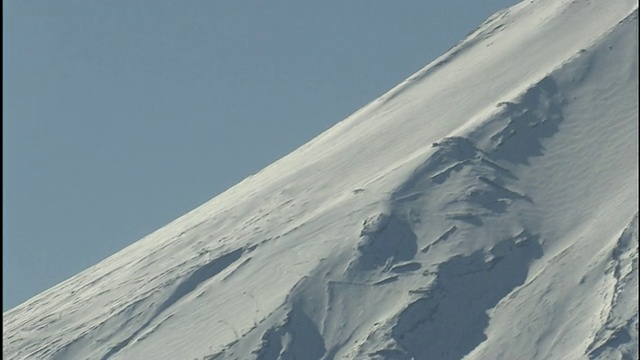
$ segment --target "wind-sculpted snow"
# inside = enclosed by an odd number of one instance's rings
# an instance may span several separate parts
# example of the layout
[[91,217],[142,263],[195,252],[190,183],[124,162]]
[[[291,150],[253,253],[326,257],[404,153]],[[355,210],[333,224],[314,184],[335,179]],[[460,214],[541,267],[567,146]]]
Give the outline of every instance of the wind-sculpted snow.
[[638,215],[636,214],[631,223],[624,229],[611,253],[611,259],[607,273],[613,277],[614,283],[610,293],[610,303],[605,323],[598,331],[593,341],[587,348],[589,359],[633,359],[638,353],[638,237]]
[[495,122],[505,124],[503,129],[490,136],[489,142],[487,151],[497,160],[502,160],[518,164],[529,165],[529,157],[544,155],[542,141],[556,133],[564,119],[562,108],[566,103],[555,81],[552,76],[548,76],[531,88],[516,102],[506,102],[499,104],[505,108],[496,118]]
[[[508,168],[524,163],[530,158],[543,155],[541,141],[553,135],[561,119],[562,98],[549,75],[488,121],[488,129],[503,126],[491,138],[484,152],[468,138],[456,136],[445,138],[431,145],[433,150],[403,183],[390,193],[389,204],[385,211],[373,214],[362,220],[357,243],[340,281],[314,276],[302,280],[294,293],[297,300],[301,297],[326,305],[324,311],[316,308],[302,310],[299,301],[289,300],[290,309],[283,324],[267,330],[262,337],[262,344],[253,353],[258,354],[257,359],[281,359],[301,357],[300,343],[316,344],[306,354],[312,358],[334,358],[340,350],[330,346],[336,342],[325,341],[321,325],[336,321],[346,339],[357,337],[364,338],[356,348],[357,357],[389,359],[423,359],[429,354],[439,359],[461,359],[486,339],[485,331],[489,323],[487,312],[526,280],[531,262],[541,257],[543,252],[538,235],[533,235],[509,214],[508,210],[513,203],[519,202],[532,207],[535,202],[518,188],[518,178]],[[361,333],[348,324],[359,320],[351,314],[363,313],[362,304],[392,302],[402,299],[392,306],[393,316]],[[425,209],[441,209],[444,217],[438,221],[438,227],[449,227],[433,241],[417,234],[425,233]],[[472,241],[475,236],[477,244],[469,255],[454,255],[437,262],[438,253],[450,246]],[[485,223],[497,233],[512,229],[521,229],[505,238],[487,239]],[[541,126],[539,132],[534,126],[521,128],[522,123],[531,124],[533,120],[549,124]],[[402,297],[393,290],[385,297],[383,288],[395,286],[401,288]],[[238,358],[237,353],[221,353],[222,358]],[[512,133],[509,144],[500,135],[507,132]],[[481,141],[483,133],[470,134]],[[361,300],[352,304],[345,300],[354,298]],[[495,225],[496,219],[502,217],[500,226]],[[502,146],[510,146],[510,152],[505,152]],[[511,128],[518,128],[517,136]]]
[[389,268],[392,264],[402,261],[413,260],[417,251],[417,239],[411,228],[406,222],[394,215],[379,214],[372,218],[366,219],[363,224],[360,241],[357,248],[359,254],[352,264],[351,271],[356,274],[369,270],[381,267]]
[[157,313],[161,313],[185,296],[195,290],[199,285],[220,273],[230,265],[240,258],[243,253],[243,249],[238,249],[236,250],[217,258],[197,269],[182,282],[174,291],[169,298],[162,303],[157,309]]
[[449,360],[520,359],[631,359],[638,350],[638,71],[637,2],[630,0],[611,1],[547,0],[522,3],[496,14],[440,58],[314,140],[198,208],[97,265],[3,314],[3,359],[245,359],[264,360],[297,359],[428,359]]
[[408,359],[424,357],[425,353],[439,359],[460,359],[487,338],[484,331],[488,324],[489,318],[487,311],[491,309],[505,296],[525,281],[531,260],[541,257],[542,252],[535,236],[524,233],[514,238],[504,240],[489,251],[489,258],[479,250],[468,256],[456,256],[438,266],[436,279],[430,290],[399,314],[397,322],[392,331],[392,335]]
[[272,328],[265,333],[262,339],[263,341],[260,350],[255,352],[257,360],[299,359],[320,360],[326,352],[322,336],[319,331],[316,324],[302,311],[298,307],[294,306],[287,316],[284,324],[278,327]]
[[172,306],[172,305],[191,293],[204,282],[217,275],[241,257],[243,253],[243,249],[238,249],[213,260],[198,268],[194,271],[175,288],[169,297],[158,306],[156,308],[147,321],[125,338],[110,349],[101,359],[106,360],[128,345],[134,339],[150,326],[150,324],[159,316]]

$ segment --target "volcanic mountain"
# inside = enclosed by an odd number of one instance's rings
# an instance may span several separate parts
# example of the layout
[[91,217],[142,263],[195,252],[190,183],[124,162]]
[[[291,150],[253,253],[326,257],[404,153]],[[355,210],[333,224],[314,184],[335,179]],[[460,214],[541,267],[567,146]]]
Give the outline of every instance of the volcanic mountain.
[[305,145],[213,199],[103,261],[3,314],[3,359],[404,359],[468,360],[493,359],[633,359],[638,351],[638,3],[634,0],[528,0],[497,13],[441,57]]

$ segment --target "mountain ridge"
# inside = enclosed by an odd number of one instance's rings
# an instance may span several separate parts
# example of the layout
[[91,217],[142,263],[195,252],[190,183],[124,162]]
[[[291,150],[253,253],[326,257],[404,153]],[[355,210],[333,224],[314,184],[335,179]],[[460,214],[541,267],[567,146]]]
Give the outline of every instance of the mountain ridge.
[[117,358],[305,359],[423,359],[549,358],[622,359],[638,351],[637,317],[637,163],[637,6],[636,2],[543,1],[522,3],[494,15],[450,51],[309,143],[215,198],[108,259],[3,314],[3,355],[13,359]]

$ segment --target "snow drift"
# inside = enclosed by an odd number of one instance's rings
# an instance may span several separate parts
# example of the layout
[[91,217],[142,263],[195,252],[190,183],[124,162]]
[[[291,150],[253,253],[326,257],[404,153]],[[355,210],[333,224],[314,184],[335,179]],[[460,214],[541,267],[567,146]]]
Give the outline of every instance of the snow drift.
[[631,359],[638,351],[638,6],[636,1],[541,0],[524,2],[498,13],[440,58],[312,141],[224,193],[100,263],[3,314],[3,358],[14,359],[466,359]]

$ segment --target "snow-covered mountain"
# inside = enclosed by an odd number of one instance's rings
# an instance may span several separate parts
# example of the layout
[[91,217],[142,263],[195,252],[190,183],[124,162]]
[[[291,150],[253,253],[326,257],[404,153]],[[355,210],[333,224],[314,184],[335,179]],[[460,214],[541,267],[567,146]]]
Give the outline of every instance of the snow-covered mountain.
[[638,10],[637,0],[529,0],[496,14],[443,56],[304,146],[194,210],[98,264],[3,314],[3,359],[435,359],[439,360],[532,359],[633,359],[638,351]]

